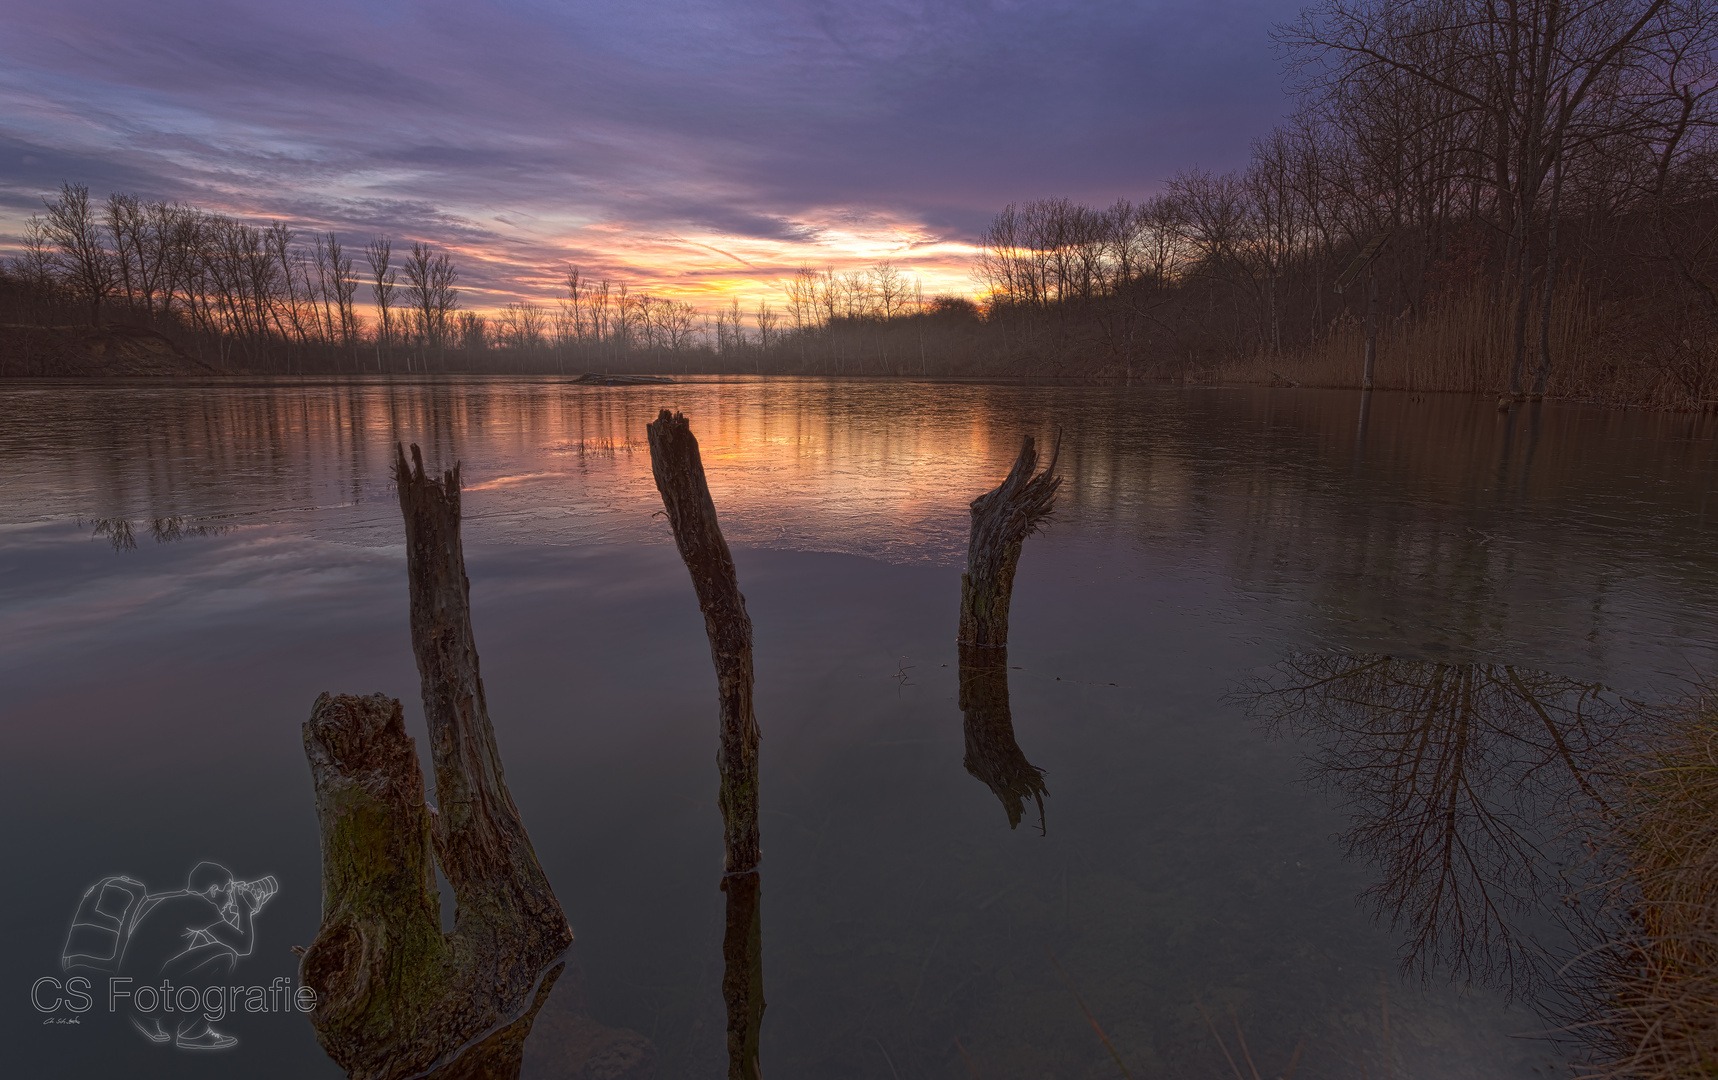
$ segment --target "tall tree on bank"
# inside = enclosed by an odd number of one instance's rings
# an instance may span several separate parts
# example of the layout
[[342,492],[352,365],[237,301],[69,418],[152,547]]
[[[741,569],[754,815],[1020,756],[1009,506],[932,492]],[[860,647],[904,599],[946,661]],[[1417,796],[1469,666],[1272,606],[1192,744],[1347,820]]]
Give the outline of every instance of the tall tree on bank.
[[90,325],[99,325],[101,305],[116,286],[115,256],[109,247],[96,211],[91,205],[87,186],[65,182],[57,199],[44,201],[47,213],[44,226],[48,237],[59,250],[59,264],[63,278],[90,304]]
[[394,342],[397,317],[395,313],[397,284],[397,273],[392,266],[391,239],[385,236],[372,239],[366,246],[366,257],[371,273],[371,288],[373,301],[377,311],[376,340],[378,367],[382,365],[384,356]]
[[[1548,308],[1553,292],[1558,194],[1568,155],[1608,129],[1606,112],[1630,91],[1625,73],[1651,66],[1654,46],[1677,33],[1699,3],[1674,5],[1668,0],[1322,0],[1277,34],[1291,57],[1298,90],[1310,97],[1340,97],[1405,78],[1415,89],[1443,106],[1430,120],[1464,119],[1475,137],[1470,163],[1490,186],[1498,223],[1507,236],[1506,272],[1515,303],[1510,393],[1523,398],[1537,241],[1546,270],[1540,302]],[[1546,335],[1541,336],[1534,395],[1543,395],[1551,364]]]
[[437,252],[428,244],[414,242],[404,267],[407,280],[406,297],[413,311],[416,333],[427,366],[428,352],[433,349],[445,363],[445,349],[451,331],[452,315],[457,306],[458,291],[454,286],[459,274],[446,252]]

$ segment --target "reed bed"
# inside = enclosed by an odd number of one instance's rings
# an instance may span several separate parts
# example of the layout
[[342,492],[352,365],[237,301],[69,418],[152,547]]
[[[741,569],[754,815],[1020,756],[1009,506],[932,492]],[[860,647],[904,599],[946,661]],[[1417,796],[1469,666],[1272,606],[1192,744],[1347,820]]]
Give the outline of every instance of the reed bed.
[[1616,866],[1608,914],[1616,921],[1582,963],[1584,1016],[1574,1026],[1594,1050],[1589,1076],[1661,1080],[1718,1076],[1718,700],[1709,694],[1676,714],[1666,734],[1621,771],[1607,843]]
[[[1585,289],[1571,287],[1553,300],[1550,323],[1551,372],[1548,397],[1671,408],[1711,408],[1718,403],[1718,352],[1713,342],[1680,337],[1673,317],[1624,320],[1614,314],[1604,317]],[[1479,290],[1442,300],[1416,315],[1385,319],[1379,331],[1375,386],[1381,390],[1498,394],[1508,392],[1514,337],[1514,306]],[[1359,388],[1364,350],[1364,324],[1347,315],[1333,323],[1317,343],[1277,355],[1258,352],[1187,370],[1187,381]],[[1540,313],[1536,304],[1529,312],[1529,342],[1525,381],[1530,388],[1537,360]]]

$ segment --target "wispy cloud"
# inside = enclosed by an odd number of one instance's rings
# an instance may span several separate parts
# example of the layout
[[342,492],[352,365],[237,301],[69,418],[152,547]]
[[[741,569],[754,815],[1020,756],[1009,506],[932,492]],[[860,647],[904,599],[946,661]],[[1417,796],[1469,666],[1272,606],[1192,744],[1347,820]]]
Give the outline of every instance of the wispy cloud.
[[309,0],[289,7],[252,0],[164,0],[143,6],[111,0],[67,0],[0,11],[0,232],[9,233],[62,178],[363,237],[381,232],[453,248],[475,303],[552,293],[566,262],[692,299],[731,289],[758,292],[802,262],[843,268],[887,257],[923,275],[928,291],[966,291],[971,245],[990,215],[1006,202],[1055,194],[1100,201],[1149,193],[1179,167],[1232,167],[1284,109],[1266,31],[1295,10],[1293,2],[886,0],[862,5],[825,0],[670,0],[650,5],[504,0],[466,3]]

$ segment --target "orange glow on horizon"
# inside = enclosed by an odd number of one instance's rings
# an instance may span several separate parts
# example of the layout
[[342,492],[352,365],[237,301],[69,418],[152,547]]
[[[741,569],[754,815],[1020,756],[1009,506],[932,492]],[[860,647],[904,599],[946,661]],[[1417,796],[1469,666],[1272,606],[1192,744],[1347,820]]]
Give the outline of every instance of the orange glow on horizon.
[[[288,219],[299,246],[308,247],[314,233],[333,232],[343,245],[359,284],[356,303],[371,327],[377,322],[363,246],[374,234],[392,237],[396,273],[415,240],[423,239],[451,256],[459,271],[460,308],[493,317],[510,303],[527,301],[551,311],[567,297],[565,278],[569,266],[578,267],[584,280],[688,304],[707,316],[737,300],[749,318],[765,302],[786,322],[788,284],[802,266],[843,276],[889,262],[926,299],[945,294],[982,301],[982,291],[972,272],[979,247],[896,215],[831,208],[780,220],[786,237],[747,236],[695,228],[671,228],[660,222],[588,220],[553,212],[531,213],[487,207],[445,208],[440,224],[456,226],[455,232],[417,236],[405,228],[370,230],[344,222]],[[264,205],[235,192],[232,198],[198,200],[200,208],[262,227],[281,218]],[[20,254],[24,216],[0,216],[0,257]]]
[[864,218],[842,210],[793,222],[805,238],[770,238],[691,230],[668,231],[658,227],[616,221],[569,223],[557,228],[541,220],[525,243],[502,245],[468,241],[448,248],[463,268],[480,269],[482,285],[465,285],[465,308],[489,314],[511,302],[528,301],[549,307],[566,298],[565,273],[575,265],[586,281],[688,303],[708,314],[738,299],[743,310],[751,313],[764,301],[785,316],[787,285],[801,266],[847,275],[887,261],[927,298],[950,294],[977,300],[979,293],[971,271],[978,248],[967,242],[942,238],[920,225],[884,217]]

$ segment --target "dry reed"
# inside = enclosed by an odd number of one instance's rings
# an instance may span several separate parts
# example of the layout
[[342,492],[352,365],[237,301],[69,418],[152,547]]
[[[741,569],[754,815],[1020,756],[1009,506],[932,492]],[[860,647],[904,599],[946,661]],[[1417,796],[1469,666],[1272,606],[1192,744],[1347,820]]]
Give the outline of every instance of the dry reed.
[[[1585,289],[1573,287],[1562,291],[1552,304],[1549,341],[1552,366],[1547,395],[1557,398],[1675,408],[1707,408],[1718,394],[1718,356],[1711,343],[1680,339],[1669,320],[1649,319],[1632,326],[1601,317]],[[1495,394],[1507,391],[1514,338],[1514,308],[1483,290],[1444,298],[1415,315],[1404,313],[1380,326],[1376,386],[1380,390]],[[1318,342],[1277,355],[1256,352],[1186,372],[1186,381],[1291,385],[1328,388],[1359,388],[1364,350],[1364,325],[1350,315],[1333,322]],[[1528,313],[1529,336],[1525,380],[1531,386],[1537,361],[1539,312],[1536,304]]]
[[1709,695],[1682,711],[1665,735],[1621,772],[1609,842],[1618,866],[1612,911],[1622,928],[1592,952],[1586,968],[1593,978],[1582,993],[1589,1014],[1576,1028],[1595,1050],[1590,1076],[1660,1080],[1712,1076],[1718,1072],[1718,700]]

